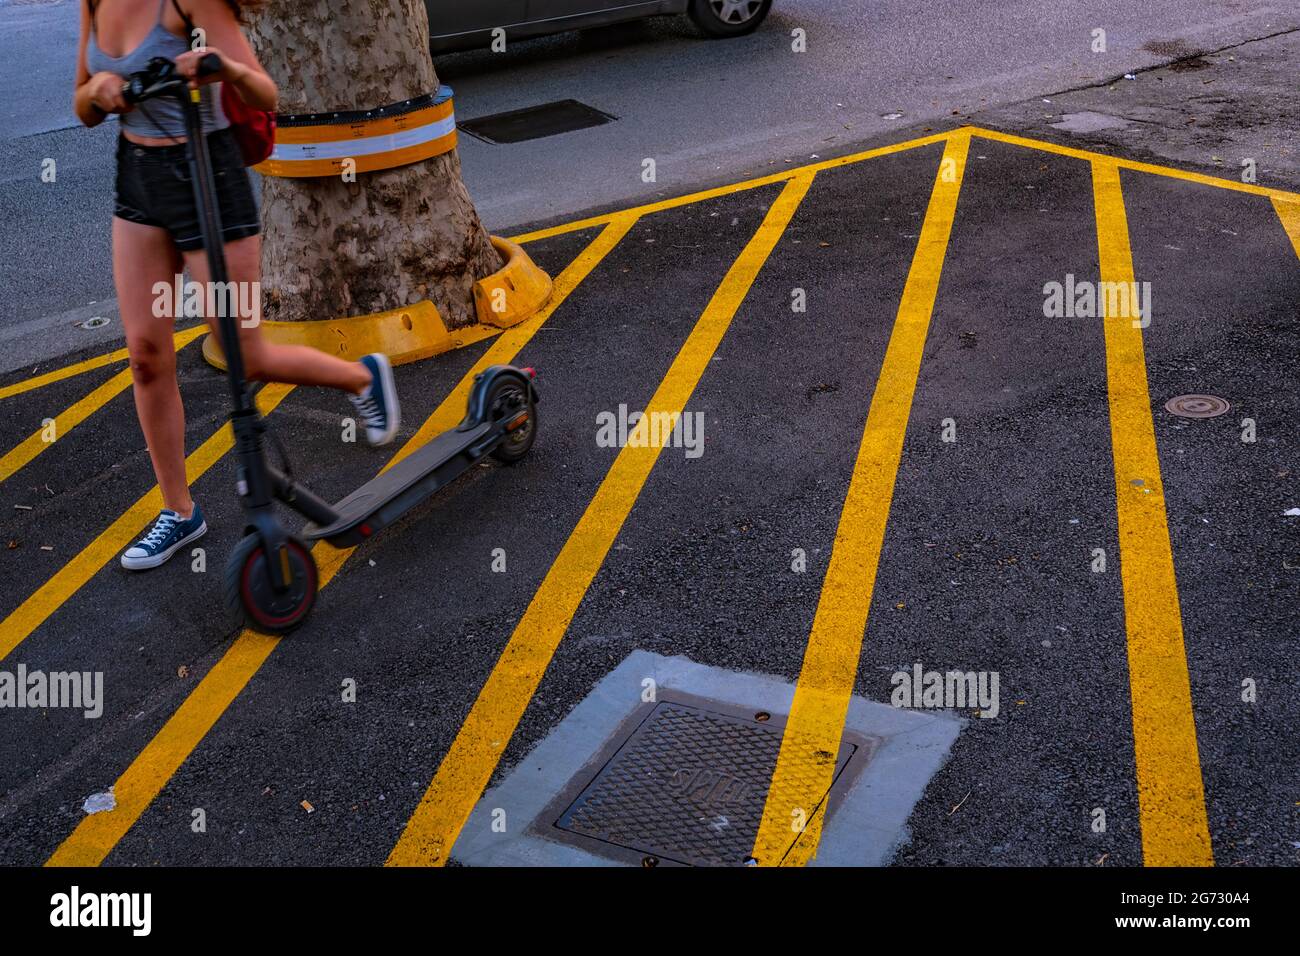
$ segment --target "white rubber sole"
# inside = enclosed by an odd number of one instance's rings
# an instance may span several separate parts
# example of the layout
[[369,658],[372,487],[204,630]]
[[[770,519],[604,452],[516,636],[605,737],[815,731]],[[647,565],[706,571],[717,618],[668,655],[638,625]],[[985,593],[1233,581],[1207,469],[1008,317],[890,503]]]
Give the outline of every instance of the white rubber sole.
[[128,570],[136,571],[152,569],[166,562],[178,550],[185,545],[203,536],[207,532],[208,528],[205,520],[200,527],[176,543],[168,549],[155,555],[139,558],[130,558],[124,553],[121,558],[121,565]]
[[378,377],[389,419],[388,428],[376,438],[374,430],[367,428],[367,435],[370,445],[377,447],[386,445],[392,441],[400,428],[401,422],[400,406],[397,397],[394,377],[387,357],[381,353],[376,353],[372,356],[376,359],[380,369]]

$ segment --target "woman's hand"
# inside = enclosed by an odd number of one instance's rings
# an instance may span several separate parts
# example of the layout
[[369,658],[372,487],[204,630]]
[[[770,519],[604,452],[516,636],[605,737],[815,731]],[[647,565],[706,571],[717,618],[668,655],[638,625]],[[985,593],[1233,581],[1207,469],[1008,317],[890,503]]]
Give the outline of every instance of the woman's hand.
[[[237,84],[247,69],[243,64],[224,55],[216,47],[206,46],[186,51],[177,57],[175,62],[178,73],[190,79],[190,86],[194,88],[218,82]],[[200,63],[207,54],[216,54],[222,63],[219,72],[200,77],[197,74]]]
[[87,82],[86,86],[90,102],[102,113],[127,113],[134,107],[127,103],[123,95],[124,82],[121,76],[108,71],[102,71],[93,75]]

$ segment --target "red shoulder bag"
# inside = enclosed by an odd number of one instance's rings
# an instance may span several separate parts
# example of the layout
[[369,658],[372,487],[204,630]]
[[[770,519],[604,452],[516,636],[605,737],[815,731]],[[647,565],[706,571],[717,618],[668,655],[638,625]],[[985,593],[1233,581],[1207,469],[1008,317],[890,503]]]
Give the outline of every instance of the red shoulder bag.
[[221,83],[221,104],[240,149],[245,166],[253,166],[268,159],[273,152],[275,140],[276,116],[274,112],[249,107],[230,84]]

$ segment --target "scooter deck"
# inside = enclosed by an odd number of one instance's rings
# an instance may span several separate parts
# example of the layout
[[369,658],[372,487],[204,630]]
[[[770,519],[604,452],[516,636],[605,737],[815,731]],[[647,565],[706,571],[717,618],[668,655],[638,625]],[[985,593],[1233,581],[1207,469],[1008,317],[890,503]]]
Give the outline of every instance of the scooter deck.
[[301,532],[307,540],[324,539],[339,547],[353,546],[375,533],[466,471],[491,450],[500,434],[493,434],[493,423],[485,422],[465,430],[453,430],[440,435],[347,496],[334,506],[340,517],[330,525],[323,527],[309,522]]

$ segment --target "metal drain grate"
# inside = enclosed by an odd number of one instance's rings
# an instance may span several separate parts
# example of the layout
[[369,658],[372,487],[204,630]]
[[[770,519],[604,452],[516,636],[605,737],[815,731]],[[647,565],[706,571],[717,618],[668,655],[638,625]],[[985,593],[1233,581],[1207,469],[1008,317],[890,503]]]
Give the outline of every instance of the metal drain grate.
[[1198,394],[1189,394],[1172,398],[1165,403],[1166,410],[1175,415],[1186,418],[1201,419],[1216,417],[1225,413],[1230,409],[1230,404],[1224,399],[1217,396]]
[[495,114],[459,123],[458,128],[477,138],[493,144],[506,144],[527,141],[597,126],[613,121],[616,117],[570,99],[527,108]]
[[[642,707],[623,727],[593,766],[598,768],[574,779],[541,819],[552,822],[551,836],[630,863],[711,866],[742,866],[752,850],[782,739],[783,726],[765,713],[745,712],[709,701],[691,702],[673,699]],[[848,781],[869,759],[877,740],[857,738],[844,740],[837,756],[832,791]],[[844,773],[851,760],[854,772]],[[791,830],[791,845],[798,835]],[[817,758],[809,757],[809,770]]]

